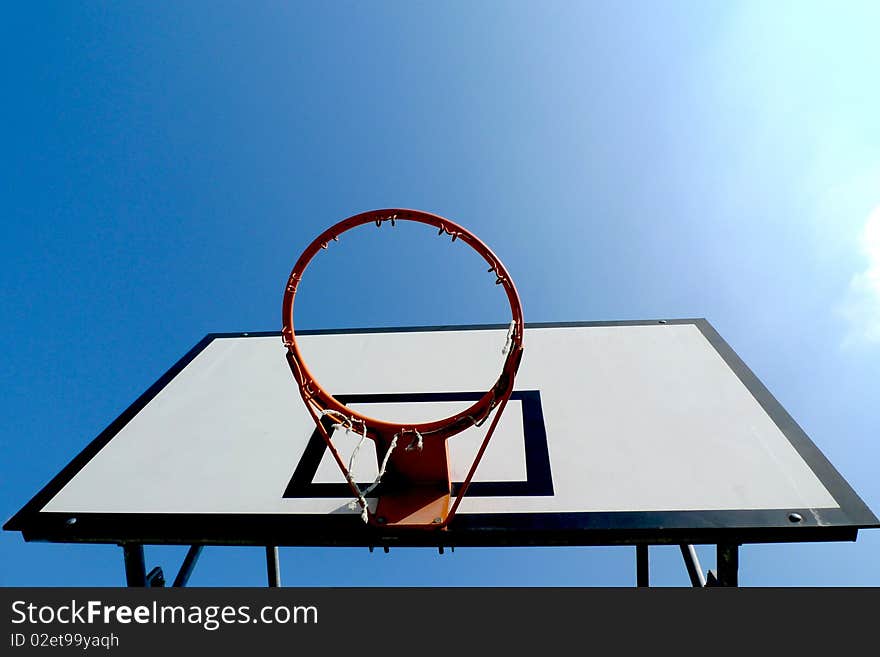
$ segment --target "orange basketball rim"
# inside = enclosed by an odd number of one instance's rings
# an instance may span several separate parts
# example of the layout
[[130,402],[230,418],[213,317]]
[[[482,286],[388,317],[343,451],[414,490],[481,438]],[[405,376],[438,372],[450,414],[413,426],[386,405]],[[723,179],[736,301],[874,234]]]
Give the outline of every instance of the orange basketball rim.
[[[520,300],[512,278],[499,258],[478,238],[460,225],[435,214],[409,209],[383,209],[362,213],[341,221],[320,234],[304,251],[295,264],[288,280],[283,299],[283,338],[287,361],[305,404],[336,463],[342,471],[355,499],[353,505],[360,508],[363,520],[376,527],[402,529],[410,528],[445,529],[455,515],[510,397],[523,351],[523,315]],[[496,284],[504,288],[512,316],[503,350],[505,357],[500,374],[492,387],[474,405],[443,419],[405,425],[370,417],[343,405],[318,382],[306,365],[298,345],[293,321],[294,301],[306,268],[315,256],[347,231],[371,222],[380,228],[387,223],[393,228],[399,220],[428,224],[438,229],[438,234],[467,244],[485,260]],[[448,439],[472,427],[483,425],[492,416],[491,422],[467,475],[453,500],[447,444]],[[351,471],[357,453],[366,438],[374,441],[379,461],[379,474],[371,485],[363,489],[356,483]],[[330,436],[338,429],[357,434],[361,439],[346,465]],[[373,510],[367,499],[368,494],[378,497]]]

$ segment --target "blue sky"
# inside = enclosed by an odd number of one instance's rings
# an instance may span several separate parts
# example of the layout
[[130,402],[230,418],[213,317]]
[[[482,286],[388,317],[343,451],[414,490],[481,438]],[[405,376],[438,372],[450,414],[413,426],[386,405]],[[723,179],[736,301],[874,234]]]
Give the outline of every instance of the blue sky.
[[[701,316],[710,320],[875,512],[880,510],[877,381],[880,357],[880,96],[875,80],[880,64],[877,3],[643,2],[320,3],[31,3],[7,11],[3,22],[2,187],[2,306],[7,346],[2,355],[0,516],[5,520],[191,346],[209,331],[278,330],[283,283],[301,249],[327,225],[357,212],[378,207],[416,207],[456,219],[492,245],[516,278],[528,322]],[[428,551],[282,550],[285,582],[306,585],[625,585],[635,581],[632,548],[458,550],[442,557]],[[325,294],[371,275],[375,283],[329,308],[318,290],[303,307],[302,326],[321,327],[497,322],[505,307],[468,284],[465,267],[442,270],[445,256],[385,250],[325,271]],[[741,552],[741,583],[748,585],[880,585],[880,531],[865,531],[855,544],[747,546]],[[119,547],[25,544],[17,533],[0,534],[1,585],[119,585],[123,580]],[[192,584],[260,585],[265,580],[260,549],[216,548],[205,551]],[[652,549],[652,577],[657,584],[686,584],[677,548]],[[146,558],[172,575],[182,554],[179,548],[150,548]],[[713,551],[700,548],[704,568],[714,567]]]

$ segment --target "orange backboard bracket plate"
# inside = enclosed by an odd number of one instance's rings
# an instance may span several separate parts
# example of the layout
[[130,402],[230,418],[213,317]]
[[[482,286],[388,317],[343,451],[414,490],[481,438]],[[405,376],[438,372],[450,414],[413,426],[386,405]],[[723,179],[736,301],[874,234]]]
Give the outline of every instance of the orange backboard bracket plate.
[[[378,498],[376,510],[371,519],[377,526],[404,528],[410,527],[428,529],[445,527],[451,505],[451,489],[449,459],[446,439],[424,439],[420,450],[413,436],[406,435],[406,443],[397,445],[389,460],[383,481],[378,490]],[[391,440],[381,436],[376,442],[380,454],[384,454],[390,447]]]

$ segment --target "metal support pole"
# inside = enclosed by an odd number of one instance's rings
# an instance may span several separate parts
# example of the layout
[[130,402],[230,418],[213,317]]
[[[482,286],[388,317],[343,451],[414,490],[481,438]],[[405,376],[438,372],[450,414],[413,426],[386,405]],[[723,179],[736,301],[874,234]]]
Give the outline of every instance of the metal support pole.
[[172,587],[185,587],[191,575],[197,560],[200,555],[203,546],[197,545],[192,545],[189,549],[183,561],[179,571],[173,583]]
[[697,587],[706,587],[706,581],[695,549],[693,545],[681,544],[680,548],[685,564],[692,586]]
[[146,587],[146,574],[143,545],[138,543],[127,543],[122,545],[125,569],[126,581],[127,587]]
[[636,548],[637,576],[637,587],[649,587],[649,558],[648,545],[638,544]]
[[281,585],[279,555],[277,546],[266,546],[267,573],[268,581],[268,587],[280,587]]
[[734,544],[718,544],[717,549],[717,556],[718,586],[730,586],[734,587],[738,586],[738,545]]

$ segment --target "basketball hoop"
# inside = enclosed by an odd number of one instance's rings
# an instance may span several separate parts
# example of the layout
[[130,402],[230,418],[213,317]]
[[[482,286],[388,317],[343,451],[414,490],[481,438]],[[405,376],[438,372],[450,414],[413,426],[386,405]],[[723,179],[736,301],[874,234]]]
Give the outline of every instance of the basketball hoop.
[[[454,516],[510,397],[523,349],[523,316],[519,297],[511,277],[498,257],[477,237],[462,227],[440,216],[416,210],[398,209],[383,209],[358,214],[342,221],[323,232],[306,248],[293,267],[284,293],[282,337],[288,363],[306,406],[334,459],[344,475],[361,510],[363,519],[373,525],[388,527],[445,528]],[[452,242],[459,240],[472,248],[485,260],[495,278],[494,283],[504,288],[511,310],[511,320],[502,352],[505,356],[501,371],[493,386],[473,405],[444,419],[412,424],[387,421],[367,416],[342,404],[315,379],[304,360],[297,341],[293,323],[294,300],[305,270],[315,256],[344,233],[361,225],[373,223],[380,228],[385,224],[395,226],[398,221],[410,221],[429,225],[439,229],[438,235],[451,237]],[[472,427],[482,425],[494,414],[492,421],[466,477],[453,503],[446,440]],[[372,439],[381,458],[378,476],[371,486],[361,491],[351,472],[355,455],[367,438]],[[347,466],[330,438],[335,428],[358,434],[361,438]],[[370,509],[365,497],[377,489],[378,499],[375,512]],[[326,424],[324,418],[330,419],[330,428]]]

